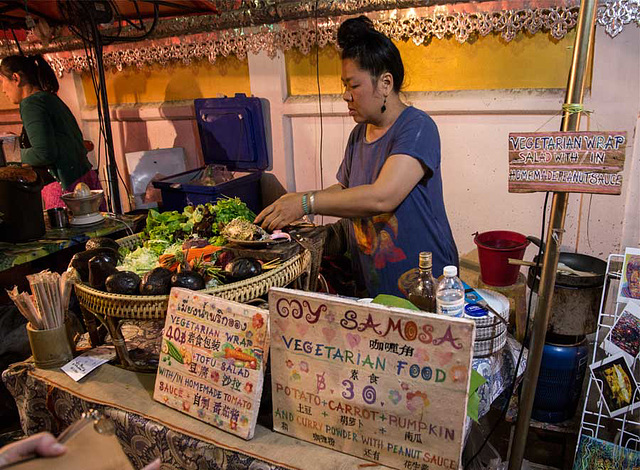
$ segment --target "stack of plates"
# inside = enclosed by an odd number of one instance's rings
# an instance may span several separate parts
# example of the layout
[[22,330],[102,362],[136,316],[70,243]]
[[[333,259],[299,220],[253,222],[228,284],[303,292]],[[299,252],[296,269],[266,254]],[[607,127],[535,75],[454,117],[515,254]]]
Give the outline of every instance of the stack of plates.
[[[473,318],[476,323],[476,337],[474,345],[474,357],[484,357],[489,356],[501,350],[506,343],[507,335],[506,324],[499,320],[493,312],[489,311],[486,316]],[[501,294],[493,291],[481,289],[476,290],[499,315],[507,322],[509,317],[509,302],[508,298]]]

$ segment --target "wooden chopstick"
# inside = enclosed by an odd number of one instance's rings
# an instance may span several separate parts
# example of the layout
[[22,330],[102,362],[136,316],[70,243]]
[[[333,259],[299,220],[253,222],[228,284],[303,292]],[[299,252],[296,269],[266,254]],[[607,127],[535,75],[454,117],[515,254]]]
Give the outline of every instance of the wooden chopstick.
[[512,265],[517,265],[533,267],[537,266],[537,263],[530,261],[528,261],[517,259],[508,258],[508,263]]

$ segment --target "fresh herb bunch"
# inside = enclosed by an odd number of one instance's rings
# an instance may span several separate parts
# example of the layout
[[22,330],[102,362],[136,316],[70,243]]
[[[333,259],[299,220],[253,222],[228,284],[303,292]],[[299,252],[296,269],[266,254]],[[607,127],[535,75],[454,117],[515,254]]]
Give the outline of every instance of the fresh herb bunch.
[[199,205],[197,210],[202,214],[199,221],[194,223],[193,232],[203,238],[208,238],[216,236],[219,232],[217,223],[216,222],[216,214],[211,203],[207,203],[203,205]]
[[179,239],[184,237],[185,231],[183,230],[188,219],[186,215],[177,211],[163,212],[161,213],[151,208],[147,217],[146,224],[146,228],[144,232],[144,237],[148,240],[163,240],[171,243]]
[[235,218],[243,218],[252,223],[256,215],[237,197],[225,197],[218,200],[215,204],[211,203],[185,207],[181,214],[177,211],[161,212],[151,209],[149,212],[143,237],[146,241],[144,245],[162,253],[157,243],[171,244],[179,240],[183,240],[193,235],[203,238],[210,239],[211,243],[218,246],[225,244],[225,239],[219,235],[221,228]]
[[256,215],[248,208],[246,204],[237,197],[231,198],[230,197],[219,199],[213,208],[216,214],[216,221],[220,224],[225,225],[235,218],[243,218],[251,222],[255,219]]

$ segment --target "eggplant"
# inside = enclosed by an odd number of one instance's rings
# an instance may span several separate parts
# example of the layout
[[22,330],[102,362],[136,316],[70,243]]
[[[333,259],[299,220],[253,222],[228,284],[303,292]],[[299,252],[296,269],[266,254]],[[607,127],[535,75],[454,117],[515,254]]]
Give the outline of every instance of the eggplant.
[[225,273],[234,281],[238,281],[259,275],[262,271],[262,266],[260,262],[253,258],[237,258],[225,265]]
[[140,293],[144,295],[168,295],[171,288],[171,282],[172,272],[166,268],[158,267],[145,274],[142,278],[140,285]]
[[206,284],[205,280],[202,275],[195,271],[183,271],[173,275],[171,279],[171,287],[177,287],[186,288],[192,290],[199,290],[204,289]]
[[91,258],[88,263],[89,275],[89,285],[94,288],[100,290],[105,290],[105,282],[108,277],[117,271],[116,266],[111,255],[107,253],[102,253]]
[[82,281],[86,283],[89,279],[89,269],[88,264],[90,259],[98,255],[102,255],[103,254],[109,256],[111,261],[114,266],[118,264],[119,258],[117,251],[107,247],[93,249],[78,253],[71,258],[70,266],[76,269]]
[[139,293],[139,287],[141,282],[141,278],[136,273],[128,271],[118,271],[107,278],[105,282],[106,291],[110,293],[129,295],[135,295]]
[[89,250],[99,248],[110,248],[118,252],[120,246],[117,242],[112,239],[105,237],[95,237],[88,240],[85,245],[85,250]]

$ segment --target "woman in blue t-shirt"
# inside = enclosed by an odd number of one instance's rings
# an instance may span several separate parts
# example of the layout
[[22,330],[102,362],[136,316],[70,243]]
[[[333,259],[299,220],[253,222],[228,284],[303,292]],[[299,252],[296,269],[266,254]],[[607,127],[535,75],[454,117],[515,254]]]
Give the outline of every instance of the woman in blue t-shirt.
[[361,275],[369,295],[398,294],[397,282],[400,275],[417,265],[419,251],[433,252],[433,275],[438,277],[446,265],[458,265],[458,254],[446,214],[442,191],[439,133],[434,121],[424,112],[402,102],[399,95],[404,77],[404,68],[398,49],[388,37],[375,30],[370,20],[363,16],[343,22],[338,31],[338,43],[342,50],[342,81],[345,87],[343,98],[348,104],[349,114],[357,123],[350,136],[343,160],[337,174],[339,183],[323,190],[309,193],[288,193],[259,213],[255,221],[268,230],[279,229],[307,214],[317,214],[349,218],[349,247],[355,271]]

